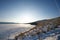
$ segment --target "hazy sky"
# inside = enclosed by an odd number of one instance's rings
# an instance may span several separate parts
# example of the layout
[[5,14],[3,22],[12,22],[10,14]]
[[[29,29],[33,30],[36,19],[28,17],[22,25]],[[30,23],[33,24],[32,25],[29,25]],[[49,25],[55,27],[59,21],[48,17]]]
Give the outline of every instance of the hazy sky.
[[[58,17],[60,16],[60,11],[59,13],[60,9],[59,10],[60,6],[60,0],[56,0],[56,3],[55,0],[0,0],[0,22],[17,22],[22,23],[31,22],[35,21],[40,20],[51,18]],[[57,3],[57,7],[56,5]]]

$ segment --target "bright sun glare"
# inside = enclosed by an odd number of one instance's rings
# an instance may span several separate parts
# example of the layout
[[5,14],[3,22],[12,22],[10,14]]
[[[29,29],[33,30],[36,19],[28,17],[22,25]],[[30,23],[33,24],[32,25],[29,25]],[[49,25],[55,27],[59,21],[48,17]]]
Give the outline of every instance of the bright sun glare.
[[25,14],[21,15],[21,16],[18,22],[21,23],[27,23],[35,21],[34,20],[33,16],[30,14]]
[[35,16],[33,15],[37,12],[34,10],[33,12],[33,9],[26,8],[23,10],[22,11],[19,18],[18,22],[21,23],[25,23],[34,22],[35,20]]

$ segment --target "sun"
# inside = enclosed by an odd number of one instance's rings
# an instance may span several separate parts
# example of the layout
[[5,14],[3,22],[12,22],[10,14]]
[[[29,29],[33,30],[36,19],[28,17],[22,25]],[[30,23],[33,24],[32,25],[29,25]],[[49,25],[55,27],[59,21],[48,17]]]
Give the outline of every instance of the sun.
[[23,16],[22,14],[18,21],[18,23],[26,23],[33,22],[34,21],[34,17],[30,14],[24,14]]
[[28,23],[33,21],[32,18],[32,17],[25,16],[20,19],[20,23]]

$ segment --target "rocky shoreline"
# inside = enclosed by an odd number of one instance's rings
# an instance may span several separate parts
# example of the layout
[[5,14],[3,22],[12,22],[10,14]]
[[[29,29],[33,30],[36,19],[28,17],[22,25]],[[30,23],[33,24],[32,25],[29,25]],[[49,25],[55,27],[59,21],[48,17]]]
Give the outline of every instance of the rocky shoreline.
[[[41,35],[51,31],[52,30],[56,30],[56,28],[60,28],[60,17],[59,17],[57,18],[46,20],[35,22],[37,23],[36,27],[34,27],[31,29],[25,32],[21,33],[17,36],[16,35],[14,40],[44,40],[43,39],[41,36]],[[60,31],[59,32],[60,34]],[[39,37],[39,35],[40,35],[40,36]],[[35,36],[35,39],[34,38]]]

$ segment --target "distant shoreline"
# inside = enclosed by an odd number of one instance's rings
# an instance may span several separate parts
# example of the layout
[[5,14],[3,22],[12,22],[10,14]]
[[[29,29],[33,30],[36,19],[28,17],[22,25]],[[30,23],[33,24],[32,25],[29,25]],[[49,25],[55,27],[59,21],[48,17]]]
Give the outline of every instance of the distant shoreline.
[[20,23],[8,22],[0,22],[0,24],[20,24]]

